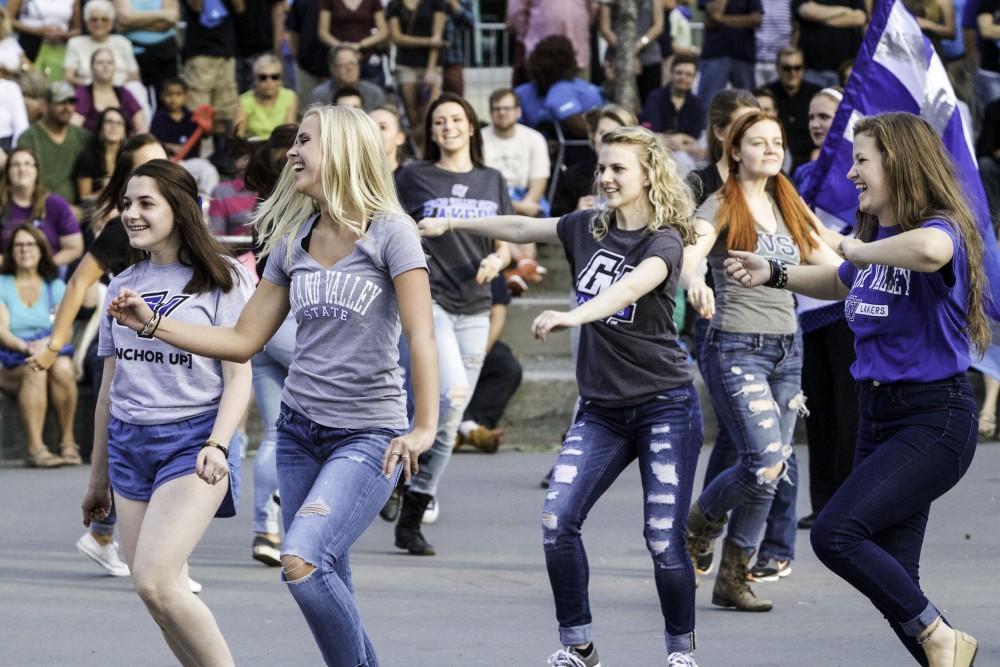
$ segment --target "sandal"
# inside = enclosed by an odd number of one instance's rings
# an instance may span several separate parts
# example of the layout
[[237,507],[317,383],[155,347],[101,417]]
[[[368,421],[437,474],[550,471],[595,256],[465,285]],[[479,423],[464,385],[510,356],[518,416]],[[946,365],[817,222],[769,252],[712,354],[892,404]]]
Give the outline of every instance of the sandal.
[[997,432],[997,425],[995,415],[983,413],[980,413],[978,431],[979,436],[989,439],[995,436]]
[[83,462],[79,452],[79,446],[74,443],[66,443],[62,445],[60,458],[62,459],[64,465],[81,465]]
[[31,468],[53,468],[63,466],[63,458],[54,454],[44,447],[43,449],[28,452],[25,466]]

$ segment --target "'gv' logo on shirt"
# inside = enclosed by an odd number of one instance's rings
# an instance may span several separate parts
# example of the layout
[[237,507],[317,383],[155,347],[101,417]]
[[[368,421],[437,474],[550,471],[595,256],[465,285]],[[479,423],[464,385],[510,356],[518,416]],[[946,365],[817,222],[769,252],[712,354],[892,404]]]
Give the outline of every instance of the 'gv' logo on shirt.
[[[590,300],[632,271],[636,267],[626,264],[624,256],[602,249],[594,253],[587,265],[580,273],[577,282],[577,301],[578,305]],[[635,302],[606,320],[607,324],[633,323],[635,314]]]

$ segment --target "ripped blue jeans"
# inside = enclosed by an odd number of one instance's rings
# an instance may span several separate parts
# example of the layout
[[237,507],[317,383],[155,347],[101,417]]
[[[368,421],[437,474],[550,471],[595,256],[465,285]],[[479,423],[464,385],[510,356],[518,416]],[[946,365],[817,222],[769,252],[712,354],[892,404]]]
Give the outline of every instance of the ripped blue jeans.
[[310,574],[288,583],[289,590],[305,617],[326,665],[336,667],[376,667],[378,663],[374,648],[362,625],[355,602],[348,553],[349,549],[367,528],[389,497],[400,471],[398,465],[391,479],[381,473],[383,455],[388,442],[400,433],[392,429],[376,428],[357,430],[324,427],[282,403],[277,422],[276,460],[285,534],[281,555],[297,556],[317,568]]
[[711,329],[706,337],[703,361],[707,372],[706,381],[716,413],[732,438],[739,457],[737,462],[714,478],[701,494],[698,503],[707,518],[714,521],[732,510],[726,537],[750,555],[755,551],[773,501],[779,480],[791,481],[789,458],[793,456],[792,441],[797,415],[806,413],[805,398],[801,391],[802,343],[800,334],[781,335],[732,333]]
[[644,503],[644,538],[654,562],[654,578],[664,620],[667,652],[688,652],[693,649],[695,586],[694,570],[687,552],[685,528],[703,429],[702,418],[696,390],[690,384],[667,391],[640,405],[615,408],[602,407],[583,400],[574,425],[567,434],[553,473],[542,515],[543,541],[547,569],[553,592],[561,642],[566,646],[590,643],[592,620],[588,595],[589,567],[581,536],[581,527],[593,505],[632,461],[638,458]]

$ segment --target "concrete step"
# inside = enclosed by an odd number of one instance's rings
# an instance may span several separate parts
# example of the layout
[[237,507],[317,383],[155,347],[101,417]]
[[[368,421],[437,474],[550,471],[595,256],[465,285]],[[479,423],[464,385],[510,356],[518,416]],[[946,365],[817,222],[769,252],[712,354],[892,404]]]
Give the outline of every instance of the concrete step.
[[572,306],[568,291],[559,295],[549,296],[526,296],[514,298],[508,307],[506,324],[501,338],[514,352],[518,358],[538,357],[542,358],[569,357],[571,353],[570,344],[571,337],[570,332],[559,332],[549,335],[544,342],[533,337],[531,333],[531,325],[535,318],[544,310],[553,310],[566,311]]

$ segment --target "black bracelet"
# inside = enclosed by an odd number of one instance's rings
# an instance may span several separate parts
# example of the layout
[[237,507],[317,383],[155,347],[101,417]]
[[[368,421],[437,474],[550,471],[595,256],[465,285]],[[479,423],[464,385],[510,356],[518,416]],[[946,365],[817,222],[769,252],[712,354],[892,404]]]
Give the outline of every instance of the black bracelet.
[[768,281],[764,283],[764,286],[779,289],[784,289],[788,282],[787,265],[782,260],[767,259],[771,269],[771,273]]
[[229,453],[229,449],[224,445],[216,441],[212,440],[207,440],[202,446],[202,448],[209,447],[213,447],[219,449],[224,455],[226,459],[228,459]]
[[156,315],[154,323],[152,329],[149,333],[149,337],[151,338],[155,337],[156,331],[157,331],[162,319],[162,313],[158,312]]

